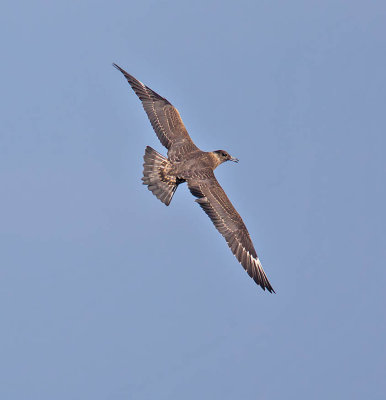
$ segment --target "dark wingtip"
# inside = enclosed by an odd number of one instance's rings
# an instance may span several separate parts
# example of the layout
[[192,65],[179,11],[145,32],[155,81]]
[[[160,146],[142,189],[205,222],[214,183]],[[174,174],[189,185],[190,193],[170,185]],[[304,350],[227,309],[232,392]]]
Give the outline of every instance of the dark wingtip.
[[264,276],[262,280],[260,279],[255,279],[253,276],[253,279],[257,285],[258,285],[265,291],[266,289],[271,293],[277,294],[273,288],[264,273]]
[[267,282],[264,286],[260,284],[261,286],[264,290],[266,289],[271,293],[277,294],[276,293],[275,291],[268,281]]
[[271,293],[276,294],[275,290],[270,286],[270,287],[266,289]]
[[276,294],[275,290],[273,289],[271,285],[266,285],[259,283],[258,284],[264,291],[266,290],[271,293]]

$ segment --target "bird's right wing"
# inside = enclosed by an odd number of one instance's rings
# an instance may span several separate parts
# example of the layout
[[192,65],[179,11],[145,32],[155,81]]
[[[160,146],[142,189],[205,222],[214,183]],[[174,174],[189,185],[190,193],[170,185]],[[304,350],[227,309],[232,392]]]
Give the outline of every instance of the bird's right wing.
[[257,284],[271,292],[275,292],[268,280],[257,255],[246,227],[242,219],[230,201],[215,177],[212,170],[205,171],[206,179],[202,179],[203,173],[200,174],[202,178],[198,179],[192,178],[187,181],[189,189],[194,196],[198,197],[196,201],[210,218],[217,229],[225,238],[229,247],[240,263]]
[[178,111],[170,102],[156,93],[117,65],[113,64],[125,77],[130,85],[141,101],[145,111],[157,136],[161,142],[168,150],[169,159],[173,160],[185,154],[198,149],[191,139],[185,127]]

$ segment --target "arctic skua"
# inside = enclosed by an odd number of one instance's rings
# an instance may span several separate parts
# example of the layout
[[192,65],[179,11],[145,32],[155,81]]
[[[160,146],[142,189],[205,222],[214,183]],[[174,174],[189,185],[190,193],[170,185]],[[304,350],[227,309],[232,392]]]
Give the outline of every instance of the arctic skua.
[[146,148],[144,158],[143,184],[147,185],[149,190],[168,207],[179,184],[186,182],[192,194],[197,197],[196,201],[210,218],[217,229],[223,236],[234,255],[248,273],[258,285],[272,293],[274,290],[268,280],[256,252],[244,222],[230,201],[214,175],[214,169],[224,162],[229,161],[239,162],[236,158],[232,157],[224,150],[209,152],[202,151],[194,144],[185,127],[178,111],[170,102],[149,88],[117,65],[113,64],[125,77],[132,88],[141,101],[144,109],[159,140],[168,149],[167,158],[148,146]]

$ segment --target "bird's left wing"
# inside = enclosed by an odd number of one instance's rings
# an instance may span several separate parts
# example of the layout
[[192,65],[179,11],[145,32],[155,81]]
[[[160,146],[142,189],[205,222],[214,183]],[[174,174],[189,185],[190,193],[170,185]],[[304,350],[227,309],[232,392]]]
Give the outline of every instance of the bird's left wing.
[[242,219],[230,201],[215,177],[212,170],[200,171],[200,178],[191,178],[187,180],[188,186],[192,194],[197,197],[196,201],[210,218],[217,229],[225,238],[231,250],[243,267],[259,286],[271,292],[275,292],[268,280],[257,255],[246,227]]
[[192,151],[198,150],[189,135],[177,109],[166,99],[161,96],[148,87],[131,75],[117,65],[113,64],[125,77],[132,88],[141,101],[144,109],[159,140],[168,150],[169,159],[173,159]]

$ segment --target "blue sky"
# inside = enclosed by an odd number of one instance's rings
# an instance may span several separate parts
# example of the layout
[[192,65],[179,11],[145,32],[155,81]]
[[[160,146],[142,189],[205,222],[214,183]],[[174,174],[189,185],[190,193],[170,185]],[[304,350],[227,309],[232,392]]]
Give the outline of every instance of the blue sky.
[[[386,320],[385,315],[386,256],[385,205],[386,4],[381,1],[333,1],[228,1],[3,2],[0,10],[1,82],[0,181],[1,185],[0,234],[0,344],[0,398],[5,399],[198,399],[385,399]],[[141,185],[143,155],[146,144],[166,154],[156,137],[138,100],[111,62],[115,62],[173,103],[178,109],[194,141],[203,150],[225,149],[241,160],[239,164],[228,163],[215,170],[218,179],[246,223],[276,296],[263,291],[248,277],[202,210],[197,205],[184,184],[180,186],[168,208]]]

